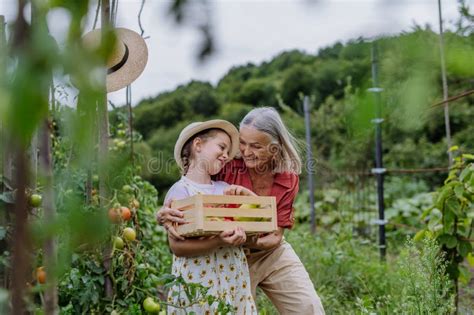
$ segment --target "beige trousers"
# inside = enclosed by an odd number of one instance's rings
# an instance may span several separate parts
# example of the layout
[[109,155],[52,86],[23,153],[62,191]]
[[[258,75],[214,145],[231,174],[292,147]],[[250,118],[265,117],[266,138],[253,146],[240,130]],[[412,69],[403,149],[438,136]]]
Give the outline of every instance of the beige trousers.
[[256,287],[260,287],[276,307],[280,314],[317,315],[325,314],[321,301],[305,268],[291,246],[285,240],[279,246],[271,250],[252,253],[247,256],[249,267],[252,293],[256,302]]

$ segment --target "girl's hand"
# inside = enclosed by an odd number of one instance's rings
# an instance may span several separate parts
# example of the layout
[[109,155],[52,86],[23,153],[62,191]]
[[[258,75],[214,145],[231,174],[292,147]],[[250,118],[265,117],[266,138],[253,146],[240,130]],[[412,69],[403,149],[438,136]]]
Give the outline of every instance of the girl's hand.
[[224,194],[227,195],[234,195],[253,196],[257,196],[257,194],[256,194],[252,191],[251,190],[239,185],[230,185],[224,189]]
[[221,241],[225,244],[229,245],[238,246],[242,245],[246,240],[246,234],[242,227],[238,227],[233,230],[224,231],[219,234],[219,237]]
[[156,217],[158,224],[162,225],[168,232],[170,236],[178,240],[184,240],[184,238],[176,231],[175,226],[177,224],[182,224],[187,223],[183,217],[184,215],[181,211],[171,208],[172,199],[163,205],[163,207],[157,212]]

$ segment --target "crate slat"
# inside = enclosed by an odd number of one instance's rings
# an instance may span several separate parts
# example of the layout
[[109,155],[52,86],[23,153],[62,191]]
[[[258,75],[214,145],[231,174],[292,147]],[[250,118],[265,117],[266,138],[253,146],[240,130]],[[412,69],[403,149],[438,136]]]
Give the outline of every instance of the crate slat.
[[201,195],[204,203],[228,204],[256,204],[261,206],[264,205],[271,205],[271,200],[275,197],[265,196],[247,196],[213,195]]
[[185,235],[193,232],[196,231],[196,224],[191,223],[187,224],[179,225],[176,230],[177,230],[177,232],[183,235]]
[[271,222],[252,222],[230,221],[206,221],[204,224],[204,230],[211,232],[216,232],[233,229],[238,226],[242,227],[246,232],[262,232],[262,229],[268,230],[268,232],[272,231],[273,223]]
[[196,196],[198,195],[194,196],[179,200],[174,200],[172,203],[172,208],[181,209],[188,206],[192,206],[195,204]]
[[239,217],[252,217],[273,218],[273,209],[245,208],[220,208],[204,207],[204,216],[230,217],[238,216]]
[[273,225],[273,227],[272,227],[274,231],[278,230],[278,225],[277,218],[278,220],[277,213],[276,199],[274,196],[271,201],[271,207],[273,211],[273,215],[274,217],[272,221]]

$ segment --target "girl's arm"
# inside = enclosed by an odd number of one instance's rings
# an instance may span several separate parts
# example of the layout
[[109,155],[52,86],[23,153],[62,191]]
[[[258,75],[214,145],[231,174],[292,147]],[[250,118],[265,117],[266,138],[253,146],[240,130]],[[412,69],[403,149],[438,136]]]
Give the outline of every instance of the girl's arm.
[[239,227],[233,230],[225,231],[216,236],[202,239],[191,239],[179,240],[170,236],[168,237],[170,248],[175,255],[179,257],[191,257],[205,255],[211,252],[218,247],[227,246],[241,246],[246,240],[246,234],[242,228]]

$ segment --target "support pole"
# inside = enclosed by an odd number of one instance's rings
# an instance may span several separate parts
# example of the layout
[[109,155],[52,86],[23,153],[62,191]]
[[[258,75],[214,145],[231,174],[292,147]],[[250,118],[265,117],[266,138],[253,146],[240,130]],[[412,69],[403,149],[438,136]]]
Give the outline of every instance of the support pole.
[[135,176],[135,162],[134,151],[133,130],[133,119],[132,100],[132,96],[131,85],[126,86],[126,101],[128,109],[128,131],[130,142],[131,158],[132,168],[132,172]]
[[[51,154],[50,122],[46,118],[41,127],[40,138],[40,171],[41,177],[44,181],[43,204],[43,208],[44,220],[47,222],[54,222],[56,219],[56,211],[54,202],[53,169]],[[57,267],[57,256],[56,241],[53,236],[49,236],[45,241],[43,246],[44,250],[44,261],[48,275],[47,281],[48,285],[45,290],[44,301],[44,309],[46,315],[51,315],[58,314],[58,299],[56,271]]]
[[305,120],[306,140],[307,162],[308,184],[309,194],[311,213],[310,221],[311,227],[311,232],[315,234],[316,227],[315,223],[314,190],[313,176],[314,172],[313,154],[312,153],[310,125],[310,106],[309,97],[305,96],[303,101]]
[[383,168],[382,147],[382,132],[381,125],[385,119],[382,118],[380,94],[383,90],[382,88],[378,87],[378,55],[376,42],[373,42],[371,51],[372,67],[372,75],[373,87],[368,91],[374,93],[376,117],[372,121],[375,125],[375,167],[371,172],[376,176],[377,190],[378,210],[379,218],[373,222],[379,226],[379,247],[381,260],[384,260],[386,255],[386,243],[385,226],[386,222],[384,216],[384,173],[387,171]]
[[440,48],[441,70],[441,74],[443,91],[444,111],[445,124],[446,136],[446,140],[448,149],[447,151],[449,160],[448,164],[451,168],[453,160],[452,152],[449,150],[452,146],[451,133],[450,127],[449,108],[449,102],[447,102],[448,96],[448,87],[447,83],[446,70],[444,48],[444,33],[443,28],[442,13],[441,0],[438,0],[439,25],[439,33],[440,31],[439,38]]
[[[31,246],[28,225],[28,214],[27,189],[30,177],[29,162],[27,156],[26,144],[16,138],[14,134],[8,134],[7,147],[9,152],[13,152],[15,167],[13,174],[13,188],[17,190],[15,195],[14,218],[15,216],[12,239],[13,241],[12,270],[12,278],[11,305],[12,309],[11,314],[27,314],[25,299],[26,285],[28,279],[28,275],[31,270],[30,261]],[[25,49],[28,39],[31,34],[30,26],[27,23],[23,14],[26,4],[26,0],[18,0],[17,15],[14,32],[12,39],[12,45],[15,50]],[[24,62],[20,57],[19,63]],[[15,104],[13,100],[13,106],[22,104]]]
[[[104,204],[108,199],[108,193],[106,184],[108,180],[107,171],[108,150],[109,130],[108,113],[107,106],[108,104],[106,91],[101,99],[98,101],[99,135],[99,188],[100,204],[102,208],[106,205]],[[111,272],[111,256],[112,248],[108,244],[104,250],[104,260],[103,265],[107,272],[104,285],[106,298],[111,299],[113,296],[113,292],[112,279],[108,273]],[[104,38],[106,33],[111,28],[110,0],[102,0],[101,15],[102,38]]]

